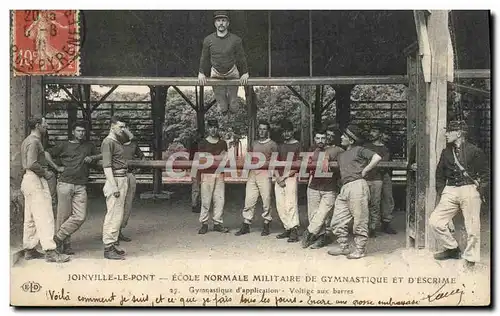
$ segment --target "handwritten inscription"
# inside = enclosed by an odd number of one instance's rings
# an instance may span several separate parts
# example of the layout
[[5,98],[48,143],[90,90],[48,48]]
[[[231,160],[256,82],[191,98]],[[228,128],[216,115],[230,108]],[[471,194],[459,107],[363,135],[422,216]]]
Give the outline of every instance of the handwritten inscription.
[[462,298],[464,294],[465,285],[463,283],[462,285],[463,289],[459,288],[456,288],[450,291],[445,291],[444,289],[447,284],[444,284],[434,292],[431,294],[426,295],[426,297],[422,299],[424,300],[427,298],[428,302],[432,302],[442,300],[451,297],[456,297],[458,300],[457,305],[458,305],[462,302]]
[[[247,282],[253,275],[225,275],[213,274],[207,275],[175,273],[170,275],[170,280],[177,282],[193,282],[193,284],[186,284],[184,288],[166,287],[157,292],[151,291],[127,290],[116,292],[86,294],[76,292],[75,288],[67,288],[49,289],[45,291],[47,300],[55,302],[73,302],[90,305],[149,306],[246,306],[354,306],[358,307],[381,306],[396,306],[421,305],[423,301],[428,303],[445,302],[440,304],[455,304],[460,305],[463,301],[465,293],[465,285],[457,285],[454,278],[417,277],[413,278],[395,277],[349,277],[323,276],[319,278],[315,276],[303,276],[304,280],[315,281],[327,286],[313,286],[309,287],[305,284],[281,288],[268,284],[261,286],[239,284],[233,287],[223,285],[219,281],[236,282]],[[421,283],[434,284],[440,287],[427,293],[416,296],[409,293],[409,297],[383,295],[383,291],[374,290],[373,295],[361,297],[354,296],[355,290],[351,288],[346,288],[340,284],[335,287],[328,287],[326,283],[363,283],[382,284],[387,282],[398,283]],[[155,279],[154,274],[77,274],[70,274],[69,279],[74,282],[79,279],[90,281],[133,281],[151,281]],[[211,284],[195,283],[214,280],[217,282],[216,287]],[[263,278],[267,284],[269,277],[265,275],[253,276],[253,278]],[[300,276],[294,277],[288,276],[289,280],[297,280]]]
[[47,295],[50,300],[55,301],[69,301],[71,300],[70,293],[63,288],[62,287],[61,291],[49,290],[47,291]]

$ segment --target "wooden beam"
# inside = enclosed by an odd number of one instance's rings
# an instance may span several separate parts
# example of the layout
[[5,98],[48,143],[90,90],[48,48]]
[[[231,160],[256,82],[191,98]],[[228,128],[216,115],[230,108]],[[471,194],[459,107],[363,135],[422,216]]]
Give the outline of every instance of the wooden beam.
[[203,137],[205,133],[205,122],[204,117],[205,113],[204,100],[204,88],[205,87],[201,86],[199,88],[198,101],[196,115],[197,121],[197,131],[199,136]]
[[69,96],[71,100],[77,104],[80,108],[84,109],[85,107],[82,101],[81,101],[77,98],[65,87],[61,85],[60,87],[65,93],[65,94]]
[[319,86],[316,86],[315,95],[315,101],[314,116],[314,120],[313,129],[321,125],[321,121],[323,109],[322,110],[321,90],[321,86],[317,85]]
[[[444,10],[432,10],[432,14],[428,18],[428,26],[429,38],[432,54],[432,62],[431,81],[427,91],[426,110],[426,118],[425,116],[427,141],[428,147],[427,158],[424,162],[425,170],[427,171],[426,194],[426,222],[427,222],[436,205],[436,169],[441,153],[445,146],[445,141],[443,132],[447,122],[447,99],[448,59],[448,47],[447,38],[449,30],[448,27],[448,11]],[[426,244],[429,249],[435,250],[436,246],[433,236],[427,228],[426,235]]]
[[354,86],[351,85],[347,86],[342,85],[342,86],[335,86],[336,93],[335,95],[337,100],[336,105],[337,106],[336,113],[336,120],[339,127],[342,131],[349,124],[350,120],[350,116],[351,92]]
[[272,37],[271,24],[271,17],[272,11],[268,10],[268,77],[271,78],[272,74],[272,48],[271,41]]
[[181,90],[176,86],[172,86],[172,87],[187,103],[193,110],[197,111],[197,107],[196,106]]
[[455,79],[490,79],[491,77],[491,73],[490,69],[457,69],[459,70],[455,70]]
[[[410,155],[415,152],[411,149],[416,145],[415,133],[414,129],[416,126],[417,118],[416,109],[419,105],[417,98],[417,89],[420,72],[419,69],[419,59],[416,58],[418,52],[414,51],[414,55],[407,55],[407,70],[409,82],[407,92],[407,159],[409,163],[416,158],[410,157]],[[416,185],[415,172],[408,171],[406,175],[406,246],[418,248],[420,243],[417,239],[416,202]]]
[[456,83],[450,83],[448,84],[454,87],[459,89],[456,89],[461,92],[463,91],[464,92],[489,98],[491,97],[491,91],[489,91],[469,86]]
[[427,26],[427,20],[425,12],[421,10],[414,10],[414,16],[417,34],[418,41],[419,51],[420,56],[422,56],[421,61],[421,66],[423,70],[423,74],[425,82],[430,82],[431,78],[431,61],[432,63],[428,31]]
[[[150,88],[152,109],[153,129],[154,133],[153,156],[156,161],[162,159],[163,145],[163,127],[165,119],[165,110],[167,95],[168,87],[162,86],[154,86]],[[161,170],[155,169],[153,173],[153,194],[159,194],[162,190],[162,177]]]
[[250,151],[252,149],[255,136],[257,128],[257,109],[258,111],[256,94],[253,86],[247,86],[245,89],[247,108],[248,118],[249,116],[248,132],[247,151]]
[[217,103],[216,99],[211,100],[208,104],[205,105],[205,113],[209,111],[211,107],[212,107]]
[[[165,169],[167,161],[163,160],[133,160],[128,162],[128,166],[134,167],[158,169]],[[376,168],[379,169],[387,168],[395,170],[406,170],[408,166],[407,162],[403,161],[383,161],[378,164]],[[172,165],[173,169],[191,169],[192,167],[193,161],[179,159],[174,161]],[[299,170],[302,165],[302,161],[295,161],[290,164],[291,170]],[[243,160],[237,160],[235,165],[237,169],[243,169],[244,167],[248,167]],[[338,162],[334,161],[329,163],[330,168],[338,169]],[[307,170],[313,170],[317,167],[315,163],[311,163],[307,165]],[[269,162],[266,162],[264,165],[258,168],[260,170],[269,169]],[[214,164],[213,168],[217,168],[219,164]]]
[[322,106],[321,111],[322,112],[323,112],[332,105],[334,101],[335,102],[336,99],[334,95],[332,98],[332,99],[327,102]]
[[114,85],[109,91],[100,98],[100,100],[95,103],[92,107],[92,111],[94,111],[96,109],[118,88],[118,85]]
[[84,117],[88,124],[87,126],[86,139],[88,142],[90,139],[90,137],[92,129],[92,118],[91,116],[92,112],[91,97],[91,86],[89,85],[84,85],[83,88],[85,105],[85,109],[81,111],[83,115],[84,112],[83,118]]
[[426,194],[428,171],[428,155],[430,147],[428,143],[427,124],[426,110],[427,88],[420,65],[421,56],[417,55],[415,59],[418,64],[416,74],[416,88],[415,86],[416,94],[415,106],[416,112],[416,138],[415,142],[416,150],[416,162],[419,167],[415,176],[415,235],[415,248],[425,248],[426,244]]
[[310,104],[309,103],[301,94],[302,93],[297,92],[292,86],[287,86],[288,89],[303,103],[306,107],[310,108]]
[[[352,85],[363,84],[367,85],[382,84],[403,84],[407,83],[407,77],[404,75],[383,75],[379,76],[371,75],[366,76],[347,76],[325,77],[283,77],[269,78],[261,77],[249,78],[248,82],[248,86],[289,86],[312,85]],[[143,85],[166,86],[199,86],[197,77],[121,77],[77,76],[72,77],[66,76],[51,76],[43,78],[46,84],[81,84],[104,85]],[[208,78],[206,86],[240,86],[239,79],[221,80]]]

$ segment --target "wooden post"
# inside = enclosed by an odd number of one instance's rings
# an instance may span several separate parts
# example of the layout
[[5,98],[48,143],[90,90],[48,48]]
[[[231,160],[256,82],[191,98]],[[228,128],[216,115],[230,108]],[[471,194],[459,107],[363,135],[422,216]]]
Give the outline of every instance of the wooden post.
[[[444,132],[447,121],[447,104],[448,52],[448,11],[442,10],[432,10],[428,18],[428,32],[432,59],[431,70],[431,81],[427,86],[427,94],[425,110],[425,120],[418,120],[425,123],[426,128],[425,133],[425,154],[419,155],[420,158],[426,158],[422,163],[426,181],[425,204],[425,218],[427,224],[430,215],[434,209],[436,204],[436,168],[442,151],[445,147]],[[433,251],[436,247],[434,238],[427,228],[426,233],[426,247]],[[421,161],[416,161],[419,165]]]
[[89,141],[90,139],[91,132],[92,128],[92,116],[91,118],[92,110],[92,106],[90,98],[91,98],[91,86],[89,85],[84,85],[84,98],[85,110],[83,114],[84,118],[87,122],[87,127],[86,140]]
[[335,86],[336,108],[336,119],[340,129],[342,130],[347,127],[350,121],[350,103],[351,99],[350,98],[352,90],[355,87],[352,85],[339,85]]
[[[153,154],[155,160],[161,160],[162,158],[163,143],[162,139],[163,133],[163,126],[165,119],[165,110],[168,88],[168,86],[150,86],[151,91],[152,113],[153,125],[154,133]],[[162,186],[162,169],[153,169],[153,195],[160,194]]]
[[197,108],[196,115],[197,121],[197,130],[198,134],[200,137],[204,137],[205,131],[205,122],[204,118],[205,114],[204,93],[204,86],[200,86],[199,89],[199,94]]
[[[407,72],[409,81],[407,91],[407,160],[410,164],[415,158],[410,156],[416,152],[412,149],[416,145],[415,138],[416,119],[417,93],[416,88],[418,77],[417,78],[418,64],[413,52],[413,54],[407,55]],[[414,171],[408,170],[406,176],[406,247],[416,247],[416,236],[415,213],[415,194],[416,190],[415,175]]]
[[42,80],[40,76],[26,76],[27,85],[26,83],[27,90],[27,94],[26,96],[29,103],[30,111],[30,115],[44,115],[43,110],[43,103],[42,84]]
[[313,129],[321,125],[322,111],[322,104],[321,87],[323,86],[318,85],[316,86],[315,95],[315,101],[314,116],[314,120]]
[[[303,147],[303,149],[307,149],[311,147],[312,143],[310,136],[311,131],[309,109],[307,105],[302,102],[301,103],[301,143]],[[308,87],[304,86],[300,86],[299,88],[299,92],[301,96],[303,96],[305,100],[309,100],[308,96],[304,97],[304,94],[307,92]]]
[[22,142],[28,133],[27,119],[29,115],[30,110],[28,106],[27,83],[28,76],[18,77],[14,77],[11,72],[10,81],[10,177],[13,184],[16,188],[20,187],[22,176],[22,170],[20,150]]
[[257,103],[256,94],[253,86],[247,86],[245,89],[247,108],[248,117],[249,117],[248,133],[247,150],[251,150],[255,137],[257,126]]

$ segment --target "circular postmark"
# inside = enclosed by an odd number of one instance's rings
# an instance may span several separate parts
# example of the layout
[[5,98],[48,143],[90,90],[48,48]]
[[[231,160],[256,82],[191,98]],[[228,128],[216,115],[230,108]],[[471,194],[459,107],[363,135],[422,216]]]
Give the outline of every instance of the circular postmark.
[[83,38],[80,15],[78,10],[17,10],[13,11],[11,52],[12,62],[12,66],[15,74],[34,75],[79,75],[80,69],[80,55],[81,41]]

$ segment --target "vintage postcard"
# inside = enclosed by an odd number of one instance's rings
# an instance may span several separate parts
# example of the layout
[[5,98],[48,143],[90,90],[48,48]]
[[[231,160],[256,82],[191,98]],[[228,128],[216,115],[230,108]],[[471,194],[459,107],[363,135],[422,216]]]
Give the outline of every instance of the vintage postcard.
[[11,10],[10,65],[10,302],[12,306],[35,306],[254,307],[332,307],[489,306],[491,302],[491,212],[492,153],[490,11],[424,10],[48,10]]

